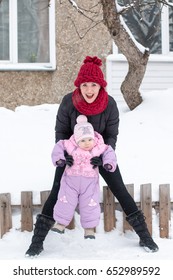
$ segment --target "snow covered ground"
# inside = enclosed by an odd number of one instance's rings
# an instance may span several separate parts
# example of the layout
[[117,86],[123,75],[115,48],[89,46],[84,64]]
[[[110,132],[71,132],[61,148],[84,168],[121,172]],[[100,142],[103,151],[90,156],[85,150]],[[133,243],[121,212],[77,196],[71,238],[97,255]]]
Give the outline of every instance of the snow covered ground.
[[[173,139],[173,112],[172,108],[173,100],[173,89],[169,89],[163,92],[154,92],[143,93],[143,103],[134,110],[130,112],[125,104],[118,104],[120,115],[120,126],[116,152],[120,169],[125,183],[127,184],[134,183],[135,187],[135,200],[139,202],[140,188],[140,184],[152,183],[152,200],[158,200],[159,188],[159,184],[169,183],[171,187],[171,201],[173,201],[173,177],[172,173],[173,161],[173,151],[172,147]],[[54,127],[58,104],[49,105],[45,104],[37,106],[20,106],[13,111],[0,107],[0,129],[1,133],[0,142],[0,193],[6,192],[10,192],[12,196],[12,204],[20,204],[20,192],[25,190],[34,192],[33,203],[39,203],[39,192],[45,190],[51,189],[55,170],[52,164],[50,155],[54,144]],[[84,261],[85,264],[92,259],[96,266],[98,260],[105,260],[116,265],[120,260],[135,264],[139,261],[144,264],[151,261],[157,262],[165,260],[169,262],[173,260],[173,225],[170,224],[170,235],[169,239],[161,239],[159,236],[158,217],[153,209],[153,238],[161,249],[156,253],[146,253],[143,249],[138,246],[138,237],[135,233],[131,232],[122,233],[122,213],[117,211],[117,228],[109,233],[105,233],[103,229],[103,217],[101,217],[100,225],[97,229],[96,240],[84,240],[83,235],[83,231],[80,225],[78,213],[75,214],[76,226],[75,230],[67,230],[62,237],[50,231],[44,243],[44,251],[34,263],[39,263],[46,260],[46,263],[65,262]],[[0,258],[1,266],[6,264],[11,265],[15,263],[33,263],[32,260],[24,258],[24,254],[30,243],[32,232],[20,232],[20,216],[18,212],[13,213],[13,227],[0,241]],[[105,183],[100,177],[101,189]],[[112,275],[104,279],[114,279]],[[171,222],[173,221],[173,212],[171,212],[172,217]],[[83,275],[82,279],[86,279]]]

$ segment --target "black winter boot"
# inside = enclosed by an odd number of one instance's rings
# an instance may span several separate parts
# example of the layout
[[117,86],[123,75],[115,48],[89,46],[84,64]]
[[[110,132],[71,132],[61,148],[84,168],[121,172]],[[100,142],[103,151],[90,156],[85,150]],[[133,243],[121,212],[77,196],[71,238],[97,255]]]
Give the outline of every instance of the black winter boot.
[[144,215],[143,214],[140,210],[133,213],[126,217],[126,219],[133,228],[138,235],[140,239],[139,244],[141,246],[148,252],[155,252],[159,250],[159,248],[155,242],[153,240],[148,230]]
[[50,229],[53,225],[55,221],[54,220],[54,219],[48,216],[42,214],[38,214],[37,217],[35,225],[34,233],[32,239],[31,244],[28,250],[26,251],[25,256],[28,257],[35,257],[39,255],[43,250],[43,242]]

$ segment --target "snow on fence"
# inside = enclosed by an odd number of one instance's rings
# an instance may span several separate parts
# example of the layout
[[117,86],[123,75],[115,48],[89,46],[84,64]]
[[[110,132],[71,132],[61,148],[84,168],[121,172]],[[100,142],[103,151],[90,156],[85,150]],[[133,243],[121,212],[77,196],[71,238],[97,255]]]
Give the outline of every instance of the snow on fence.
[[[11,205],[11,197],[10,193],[4,193],[0,194],[0,238],[2,238],[5,233],[9,231],[12,227],[13,209],[19,208],[21,212],[21,231],[33,231],[33,214],[35,209],[40,212],[43,205],[49,195],[50,191],[40,191],[40,204],[33,204],[32,197],[33,199],[33,193],[30,191],[22,191],[21,194],[21,205]],[[142,210],[146,218],[146,222],[149,230],[152,235],[152,209],[154,208],[156,212],[159,216],[159,232],[161,238],[169,238],[169,231],[171,219],[171,207],[173,207],[173,203],[170,199],[170,184],[165,184],[159,185],[159,201],[152,201],[152,191],[151,184],[144,184],[140,186],[140,202],[137,202],[138,207]],[[116,227],[116,210],[122,211],[120,204],[116,201],[112,193],[106,185],[103,189],[103,202],[99,204],[103,213],[104,219],[104,229],[107,233]],[[123,214],[123,226],[122,230],[125,232],[127,230],[132,230],[131,226],[127,222],[125,218],[125,214]],[[134,197],[134,185],[129,183],[126,187],[130,194]],[[73,218],[68,228],[72,230],[75,226],[75,219]]]

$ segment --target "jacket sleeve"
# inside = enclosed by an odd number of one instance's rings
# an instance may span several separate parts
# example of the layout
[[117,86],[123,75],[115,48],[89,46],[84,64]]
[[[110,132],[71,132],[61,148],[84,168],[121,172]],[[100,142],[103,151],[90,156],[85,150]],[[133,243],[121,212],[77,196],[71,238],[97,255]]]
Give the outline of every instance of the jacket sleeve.
[[117,136],[118,136],[119,128],[119,113],[116,102],[115,101],[112,97],[109,96],[110,100],[108,108],[106,114],[105,113],[106,119],[106,124],[105,129],[102,135],[104,139],[105,143],[105,144],[109,145],[114,149],[116,148]]
[[110,172],[114,172],[117,166],[117,158],[115,152],[111,146],[108,146],[108,147],[102,155],[103,165],[104,166],[105,164],[109,164],[112,166],[112,170],[111,168]]
[[71,109],[70,102],[70,100],[67,94],[62,100],[62,101],[59,107],[56,118],[55,133],[55,142],[57,142],[60,140],[65,139],[69,139],[73,132],[71,129],[70,124],[71,124],[70,117],[70,112],[69,112]]
[[61,140],[57,142],[54,147],[51,154],[52,161],[53,165],[57,166],[56,165],[56,161],[59,161],[60,159],[65,160],[64,152],[65,150],[64,146],[64,142],[65,141]]

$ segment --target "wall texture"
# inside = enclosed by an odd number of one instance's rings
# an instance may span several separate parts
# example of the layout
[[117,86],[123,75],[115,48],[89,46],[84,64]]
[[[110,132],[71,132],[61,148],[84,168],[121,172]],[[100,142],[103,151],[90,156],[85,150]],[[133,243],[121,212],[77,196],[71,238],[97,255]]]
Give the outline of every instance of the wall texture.
[[[102,22],[89,30],[83,38],[80,38],[72,21],[76,24],[78,31],[80,31],[80,35],[84,34],[91,23],[87,18],[82,16],[76,11],[72,7],[67,0],[60,1],[56,0],[56,53],[57,69],[51,72],[21,71],[0,72],[0,107],[5,107],[14,110],[16,106],[25,105],[37,105],[47,103],[51,104],[60,102],[63,96],[74,89],[73,82],[82,63],[86,55],[94,56],[95,55],[100,57],[103,62],[103,71],[105,72],[106,57],[112,52],[112,42],[109,34]],[[87,9],[90,5],[94,6],[98,1],[89,0],[85,1],[80,0],[76,2]],[[100,9],[100,7],[96,5],[96,9]],[[100,12],[100,20],[101,18],[101,10]]]

